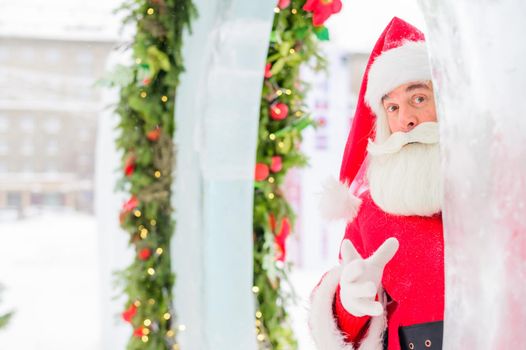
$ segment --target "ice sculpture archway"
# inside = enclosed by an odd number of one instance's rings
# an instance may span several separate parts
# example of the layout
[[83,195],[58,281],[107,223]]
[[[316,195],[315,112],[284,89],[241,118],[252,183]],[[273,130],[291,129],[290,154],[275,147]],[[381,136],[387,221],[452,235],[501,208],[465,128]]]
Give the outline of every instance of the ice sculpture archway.
[[187,327],[179,336],[182,349],[256,350],[254,326],[254,302],[251,290],[253,273],[252,226],[253,176],[255,159],[260,97],[266,55],[275,6],[275,1],[217,0],[195,0],[200,16],[193,24],[193,33],[185,38],[184,57],[186,72],[182,77],[176,103],[176,143],[178,147],[176,182],[174,190],[177,226],[172,248],[174,264],[178,280],[175,293],[178,320]]
[[[525,233],[526,163],[525,121],[516,109],[526,78],[526,66],[518,64],[526,52],[526,43],[520,40],[525,30],[520,17],[526,5],[517,0],[502,0],[482,3],[473,0],[466,2],[419,0],[428,28],[428,39],[439,108],[444,155],[446,195],[445,218],[447,299],[444,348],[520,348],[520,327],[526,323],[526,306],[519,301],[525,290],[521,283],[526,277],[524,262],[526,255]],[[185,51],[187,74],[183,77],[177,104],[179,159],[176,188],[178,228],[173,250],[179,281],[176,292],[180,321],[186,324],[187,330],[181,337],[182,346],[199,349],[255,349],[253,329],[251,285],[252,273],[250,231],[252,188],[252,169],[257,123],[257,108],[268,35],[272,20],[274,2],[214,1],[197,0],[200,15]],[[236,207],[225,208],[225,198],[235,199]],[[231,322],[225,323],[227,313]],[[201,201],[191,201],[197,196]]]
[[520,107],[526,83],[526,67],[523,63],[526,52],[526,43],[523,39],[526,28],[523,18],[526,11],[526,3],[519,0],[475,1],[445,1],[419,0],[428,28],[428,42],[439,109],[445,185],[444,225],[445,229],[446,300],[444,349],[518,349],[524,347],[523,330],[526,323],[526,305],[522,300],[526,292],[526,161],[526,120]]

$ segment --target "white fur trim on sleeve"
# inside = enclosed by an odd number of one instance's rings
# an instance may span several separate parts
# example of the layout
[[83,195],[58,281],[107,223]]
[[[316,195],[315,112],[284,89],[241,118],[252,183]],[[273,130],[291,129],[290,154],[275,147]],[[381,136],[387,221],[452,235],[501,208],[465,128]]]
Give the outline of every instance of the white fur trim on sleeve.
[[353,195],[348,186],[333,178],[327,178],[323,185],[323,191],[320,196],[319,207],[322,217],[327,220],[335,220],[344,219],[347,221],[352,221],[356,216],[361,204],[361,199]]
[[386,300],[385,294],[381,288],[378,293],[379,297],[379,301],[384,305],[384,314],[376,317],[372,317],[369,327],[367,335],[364,337],[358,350],[383,350],[384,333],[387,327],[386,308]]
[[[372,318],[367,334],[364,338],[359,348],[355,348],[352,344],[345,341],[344,336],[339,329],[333,311],[333,303],[341,272],[341,267],[336,267],[325,274],[320,283],[313,291],[311,297],[311,306],[309,316],[309,325],[313,339],[318,349],[323,350],[383,350],[383,334],[386,327],[386,319],[385,315]],[[379,295],[384,296],[381,290]]]
[[325,274],[320,283],[313,291],[311,297],[311,306],[309,316],[309,325],[313,339],[318,349],[331,350],[355,350],[352,344],[346,343],[343,335],[340,331],[336,322],[333,311],[333,303],[341,272],[341,267],[336,267]]

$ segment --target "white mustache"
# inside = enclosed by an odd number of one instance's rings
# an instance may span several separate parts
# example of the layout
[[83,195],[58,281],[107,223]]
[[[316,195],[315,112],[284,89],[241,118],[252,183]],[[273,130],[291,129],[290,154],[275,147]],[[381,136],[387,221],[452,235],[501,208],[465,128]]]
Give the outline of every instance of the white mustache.
[[390,135],[386,141],[380,144],[373,142],[370,138],[367,149],[370,155],[374,156],[388,154],[394,154],[400,151],[407,144],[412,143],[435,144],[439,142],[439,131],[437,122],[426,122],[419,125],[409,132],[396,132]]

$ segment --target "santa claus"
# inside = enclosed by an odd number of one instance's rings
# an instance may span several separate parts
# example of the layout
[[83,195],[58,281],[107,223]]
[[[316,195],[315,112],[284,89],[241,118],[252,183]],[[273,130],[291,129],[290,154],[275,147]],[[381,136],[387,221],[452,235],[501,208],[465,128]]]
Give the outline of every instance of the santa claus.
[[[356,111],[344,154],[339,180],[329,185],[321,203],[327,217],[344,217],[348,223],[340,251],[340,265],[326,273],[312,294],[309,323],[313,337],[320,350],[398,350],[441,349],[444,305],[444,250],[441,212],[442,192],[437,120],[431,76],[424,36],[419,30],[400,19],[394,18],[381,35],[372,52],[363,79]],[[367,189],[358,192],[356,184],[365,184]]]

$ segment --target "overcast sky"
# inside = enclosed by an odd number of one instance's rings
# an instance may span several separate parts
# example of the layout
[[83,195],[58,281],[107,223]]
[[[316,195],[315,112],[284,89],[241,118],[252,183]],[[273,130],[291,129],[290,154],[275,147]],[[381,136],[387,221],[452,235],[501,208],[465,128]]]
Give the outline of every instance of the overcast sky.
[[[117,7],[121,0],[20,0],[14,2],[10,0],[0,0],[0,35],[58,37],[66,37],[73,36],[88,39],[92,37],[99,38],[114,39],[120,26],[119,20],[112,14],[112,10]],[[338,45],[352,51],[369,52],[380,33],[393,16],[397,16],[415,25],[425,31],[423,18],[417,5],[417,0],[342,0],[343,4],[342,12],[332,17],[327,23],[331,30],[331,40]]]
[[343,4],[343,8],[341,12],[330,19],[326,24],[330,29],[332,42],[351,51],[366,52],[370,52],[379,36],[389,21],[395,16],[399,17],[414,25],[420,29],[425,33],[425,25],[423,17],[417,4],[417,0],[342,0]]

